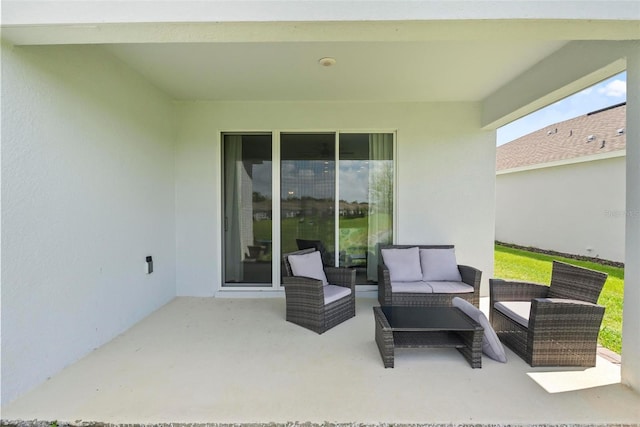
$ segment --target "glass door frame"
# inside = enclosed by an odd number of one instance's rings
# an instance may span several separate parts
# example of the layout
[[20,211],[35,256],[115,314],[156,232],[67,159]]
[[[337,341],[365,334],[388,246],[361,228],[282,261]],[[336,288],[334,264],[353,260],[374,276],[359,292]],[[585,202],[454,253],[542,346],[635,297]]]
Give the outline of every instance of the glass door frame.
[[[217,198],[220,236],[216,245],[219,253],[218,284],[215,292],[263,292],[284,291],[281,281],[281,209],[280,195],[281,189],[281,163],[280,142],[282,133],[310,134],[319,133],[333,133],[335,138],[334,142],[336,167],[334,212],[335,218],[334,237],[337,250],[339,247],[340,229],[338,225],[340,212],[339,205],[340,184],[339,179],[339,140],[341,134],[372,134],[379,133],[392,134],[393,148],[393,220],[392,225],[393,239],[395,243],[397,234],[398,164],[397,153],[397,130],[382,129],[369,129],[365,130],[351,129],[347,130],[335,129],[305,129],[249,130],[226,130],[218,132],[219,156],[218,168],[220,172]],[[272,279],[271,286],[245,284],[241,286],[225,285],[224,263],[225,258],[224,199],[225,186],[224,177],[224,135],[250,135],[252,134],[271,134],[272,172],[272,242],[271,249],[273,254],[272,263]],[[359,285],[359,289],[367,290],[375,288],[375,285]],[[334,250],[335,265],[339,265],[339,251]]]
[[284,290],[281,280],[281,268],[282,264],[281,257],[281,205],[280,201],[281,169],[280,145],[281,135],[281,131],[276,130],[272,132],[272,189],[272,249],[274,256],[272,260],[272,280],[271,289],[278,291]]

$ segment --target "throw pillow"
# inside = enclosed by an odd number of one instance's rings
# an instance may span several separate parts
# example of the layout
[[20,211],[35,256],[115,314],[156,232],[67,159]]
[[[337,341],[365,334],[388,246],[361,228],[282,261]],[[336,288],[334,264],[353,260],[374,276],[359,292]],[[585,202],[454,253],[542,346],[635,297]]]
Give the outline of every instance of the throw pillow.
[[315,251],[307,254],[297,255],[289,255],[288,259],[293,275],[307,277],[319,280],[326,286],[328,283],[323,267],[321,255],[319,251]]
[[456,258],[454,248],[444,248],[435,249],[420,249],[420,260],[422,272],[422,281],[462,281],[458,267]]
[[483,341],[482,343],[483,353],[492,359],[504,363],[507,361],[505,352],[503,347],[493,328],[491,326],[483,312],[464,299],[455,296],[452,301],[452,305],[458,308],[471,318],[481,325],[484,329]]
[[420,265],[419,247],[413,247],[411,248],[382,249],[381,251],[384,262],[389,271],[391,281],[403,282],[418,281],[422,280],[422,273]]

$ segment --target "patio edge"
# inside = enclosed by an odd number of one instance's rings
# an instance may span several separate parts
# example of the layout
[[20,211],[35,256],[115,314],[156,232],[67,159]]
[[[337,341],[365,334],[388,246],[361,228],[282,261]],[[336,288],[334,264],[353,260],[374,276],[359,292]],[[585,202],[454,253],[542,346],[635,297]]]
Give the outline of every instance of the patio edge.
[[147,424],[135,423],[110,423],[82,421],[72,423],[53,421],[31,420],[0,420],[0,426],[5,427],[640,427],[640,423],[533,423],[529,424],[525,423],[412,423],[343,423],[325,422],[321,423],[311,422],[294,422],[278,423],[274,422],[262,423],[154,423]]

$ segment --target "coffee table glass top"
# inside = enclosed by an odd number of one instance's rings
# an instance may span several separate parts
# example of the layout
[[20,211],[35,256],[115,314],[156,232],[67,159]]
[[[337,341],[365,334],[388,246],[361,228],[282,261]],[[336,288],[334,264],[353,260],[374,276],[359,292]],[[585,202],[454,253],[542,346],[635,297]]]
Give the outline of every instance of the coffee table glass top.
[[475,329],[475,325],[473,321],[461,311],[454,307],[410,307],[388,306],[382,306],[381,310],[386,318],[390,326],[393,330],[404,331],[418,330],[422,331],[435,330],[441,331],[450,330],[462,331],[467,330],[471,331]]

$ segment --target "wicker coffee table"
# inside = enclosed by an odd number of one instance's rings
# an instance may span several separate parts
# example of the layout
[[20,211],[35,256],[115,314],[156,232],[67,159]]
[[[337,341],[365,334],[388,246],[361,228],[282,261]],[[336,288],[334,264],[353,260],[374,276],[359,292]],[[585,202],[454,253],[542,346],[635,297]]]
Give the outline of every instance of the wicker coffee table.
[[375,324],[375,337],[385,368],[394,368],[394,349],[399,348],[456,348],[467,360],[473,368],[481,368],[483,328],[457,308],[453,307],[416,307],[385,306],[373,308]]

